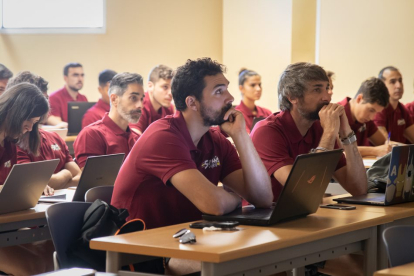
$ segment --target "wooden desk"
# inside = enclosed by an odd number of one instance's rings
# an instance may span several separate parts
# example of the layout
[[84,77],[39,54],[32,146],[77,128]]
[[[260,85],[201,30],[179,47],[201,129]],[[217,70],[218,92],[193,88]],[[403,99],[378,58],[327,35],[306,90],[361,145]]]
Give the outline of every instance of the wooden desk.
[[171,236],[181,228],[188,228],[188,223],[117,236],[93,239],[90,244],[91,248],[107,251],[107,272],[116,272],[131,254],[179,258],[202,261],[202,275],[227,275],[243,272],[266,275],[287,270],[350,253],[363,251],[365,258],[365,275],[372,275],[376,269],[377,253],[377,225],[384,223],[384,215],[380,213],[355,211],[340,212],[328,209],[319,209],[317,213],[307,217],[279,224],[269,227],[241,226],[242,230],[234,232],[204,232],[198,229],[192,229],[198,239],[196,244],[181,244]]
[[[49,205],[45,204],[38,204],[36,207],[28,210],[11,213],[0,215],[0,247],[12,246],[13,245],[29,243],[37,241],[46,240],[51,238],[45,215],[45,211]],[[23,228],[29,228],[24,230],[14,231]]]
[[409,264],[398,266],[391,268],[381,270],[374,273],[374,276],[409,276],[414,275],[414,263],[409,263]]
[[77,136],[68,136],[65,138],[65,142],[72,142],[72,143],[76,140]]

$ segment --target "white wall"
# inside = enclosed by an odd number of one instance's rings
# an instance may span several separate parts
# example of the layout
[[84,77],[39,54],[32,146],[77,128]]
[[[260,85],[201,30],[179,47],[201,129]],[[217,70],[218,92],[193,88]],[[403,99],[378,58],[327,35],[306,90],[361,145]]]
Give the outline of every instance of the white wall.
[[333,101],[338,101],[347,96],[354,96],[362,81],[372,76],[377,76],[381,68],[390,65],[396,66],[402,72],[405,88],[405,92],[402,102],[406,103],[414,100],[413,89],[414,63],[414,18],[413,14],[414,8],[414,0],[346,0],[320,0],[320,43],[319,54],[320,58],[319,63],[325,68],[336,72]]
[[230,81],[230,85],[229,90],[235,98],[235,103],[239,104],[241,97],[238,87],[238,71],[243,67],[257,71],[262,77],[262,83],[263,91],[261,99],[256,104],[268,108],[274,112],[278,110],[277,91],[277,85],[279,77],[281,73],[291,61],[292,19],[292,0],[258,0],[254,1],[246,0],[223,0],[223,63],[228,67],[227,77]]

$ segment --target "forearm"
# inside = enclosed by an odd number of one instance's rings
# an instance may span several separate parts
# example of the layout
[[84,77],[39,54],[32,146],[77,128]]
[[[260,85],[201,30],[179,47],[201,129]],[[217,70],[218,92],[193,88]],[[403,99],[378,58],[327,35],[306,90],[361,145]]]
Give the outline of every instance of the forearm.
[[333,150],[335,145],[335,139],[336,141],[337,134],[332,132],[326,131],[324,131],[318,146],[329,150]]
[[77,187],[80,179],[81,173],[71,178],[70,181],[69,180],[65,188],[72,187]]
[[64,169],[59,172],[55,174],[54,173],[48,183],[49,186],[56,190],[58,189],[62,189],[67,188],[67,183],[72,179],[72,175],[68,170]]
[[265,167],[256,150],[250,138],[246,132],[242,132],[239,136],[232,137],[238,151],[243,170],[244,190],[242,196],[248,201],[258,207],[270,207],[273,200],[273,196],[270,178]]
[[359,146],[357,147],[359,152],[362,157],[369,156],[379,156],[378,149],[377,147],[369,146]]
[[353,143],[349,145],[342,145],[345,151],[347,163],[346,168],[346,179],[345,183],[341,183],[347,191],[353,195],[359,195],[367,193],[367,179],[366,172],[361,155],[358,150],[357,143]]

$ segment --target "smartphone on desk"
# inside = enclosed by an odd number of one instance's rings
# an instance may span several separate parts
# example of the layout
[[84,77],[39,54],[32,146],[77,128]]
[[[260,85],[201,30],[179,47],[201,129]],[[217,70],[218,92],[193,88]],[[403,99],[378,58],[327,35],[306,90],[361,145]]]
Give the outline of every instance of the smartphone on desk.
[[354,206],[345,205],[335,204],[327,204],[325,205],[320,205],[321,208],[337,209],[342,210],[353,210],[357,208]]
[[215,222],[210,222],[205,221],[201,222],[198,222],[192,223],[189,225],[191,229],[192,228],[202,229],[205,227],[209,227],[213,226],[218,228],[222,228],[229,229],[233,228],[239,225],[239,222],[235,221],[231,221]]

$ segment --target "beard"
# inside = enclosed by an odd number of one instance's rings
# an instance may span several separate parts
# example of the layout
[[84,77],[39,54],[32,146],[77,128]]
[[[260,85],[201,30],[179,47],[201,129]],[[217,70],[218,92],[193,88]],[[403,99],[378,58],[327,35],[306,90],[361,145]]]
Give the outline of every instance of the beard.
[[122,105],[118,104],[117,109],[118,113],[122,116],[121,117],[130,123],[132,123],[134,124],[138,122],[140,118],[141,114],[141,108],[134,110],[129,111],[124,109]]
[[205,126],[209,126],[220,125],[227,121],[225,119],[224,121],[224,116],[228,110],[232,109],[232,104],[230,103],[226,105],[220,110],[216,111],[210,108],[206,108],[202,102],[201,101],[201,106],[200,113],[203,120],[204,127]]
[[298,112],[306,119],[310,121],[320,120],[319,113],[323,106],[330,104],[328,103],[322,103],[317,106],[315,110],[311,111],[305,109],[303,105],[303,101],[301,99],[299,102],[298,108]]

